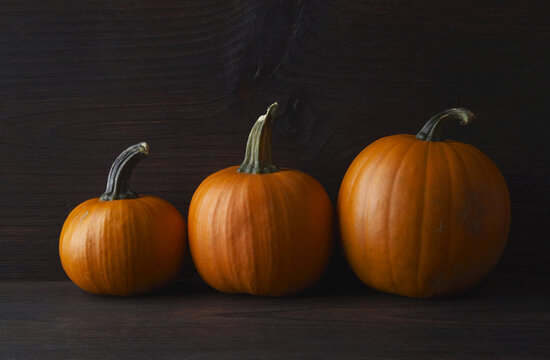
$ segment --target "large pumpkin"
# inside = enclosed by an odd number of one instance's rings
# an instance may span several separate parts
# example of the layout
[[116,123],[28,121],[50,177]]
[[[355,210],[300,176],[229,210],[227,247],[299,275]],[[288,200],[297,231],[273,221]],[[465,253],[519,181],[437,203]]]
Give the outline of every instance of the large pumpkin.
[[99,198],[91,199],[77,206],[69,215],[64,224],[61,234],[59,248],[62,265],[69,278],[82,289],[96,294],[129,295],[142,293],[157,289],[169,282],[177,273],[182,263],[186,242],[185,223],[178,210],[165,200],[152,196],[141,196],[129,190],[129,181],[132,170],[139,160],[147,155],[148,147],[146,143],[139,143],[125,150],[115,161],[110,170],[106,192]]
[[501,256],[507,240],[510,220],[510,204],[507,186],[498,168],[485,154],[475,147],[461,142],[446,140],[442,137],[441,126],[445,121],[460,119],[465,125],[474,117],[467,109],[450,109],[433,117],[417,135],[397,135],[385,137],[371,144],[358,155],[349,168],[342,182],[338,202],[338,210],[343,248],[353,270],[364,283],[378,290],[413,297],[436,297],[458,293],[477,284],[489,274]]
[[271,162],[271,127],[277,104],[273,104],[255,124],[249,136],[245,159],[242,165],[227,168],[211,175],[204,180],[193,195],[189,211],[189,240],[192,257],[199,274],[210,285],[221,292],[276,296],[298,292],[312,285],[322,274],[329,258],[331,247],[333,215],[330,201],[323,187],[312,177],[302,172],[289,169],[281,169]]

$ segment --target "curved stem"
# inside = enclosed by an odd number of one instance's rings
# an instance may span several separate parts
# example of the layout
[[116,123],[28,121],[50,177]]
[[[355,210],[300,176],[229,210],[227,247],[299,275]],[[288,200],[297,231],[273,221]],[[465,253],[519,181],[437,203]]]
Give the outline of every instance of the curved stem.
[[272,124],[278,105],[275,101],[267,110],[266,114],[259,117],[249,134],[244,161],[239,168],[238,172],[253,174],[258,174],[271,173],[279,171],[279,167],[272,163],[271,142],[271,136]]
[[460,125],[466,125],[475,119],[475,115],[470,111],[464,108],[453,108],[444,111],[432,117],[424,126],[416,136],[418,139],[437,142],[446,140],[442,134],[442,125],[449,120],[460,120]]
[[101,201],[108,201],[124,199],[132,199],[140,197],[137,193],[130,191],[129,186],[129,182],[132,171],[138,162],[147,156],[149,151],[149,147],[147,143],[143,142],[129,147],[119,155],[111,166],[108,177],[106,191],[100,198]]

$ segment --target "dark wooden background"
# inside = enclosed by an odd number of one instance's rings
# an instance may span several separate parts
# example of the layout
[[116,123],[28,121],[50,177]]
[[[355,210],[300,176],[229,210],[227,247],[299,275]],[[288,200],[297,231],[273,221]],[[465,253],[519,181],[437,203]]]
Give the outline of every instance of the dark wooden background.
[[[3,0],[0,9],[0,358],[117,358],[278,358],[297,359],[376,358],[550,358],[550,241],[550,177],[548,137],[550,85],[550,5],[548,1],[432,1],[342,0],[328,1],[270,0],[136,1]],[[125,147],[144,140],[151,145],[151,155],[134,170],[133,190],[169,199],[186,217],[190,196],[208,174],[241,162],[248,133],[255,119],[275,100],[282,105],[274,127],[274,158],[279,165],[300,169],[318,178],[335,202],[342,176],[355,156],[374,139],[397,133],[416,133],[429,117],[449,107],[464,106],[476,113],[479,119],[468,127],[449,126],[449,137],[476,145],[493,159],[506,177],[512,201],[512,222],[509,244],[497,269],[484,285],[461,297],[431,302],[406,299],[377,293],[358,282],[337,253],[322,283],[310,292],[294,298],[274,299],[219,295],[202,284],[189,260],[180,281],[161,294],[125,299],[89,296],[67,280],[58,259],[58,236],[67,214],[78,204],[103,192],[110,163]]]
[[[550,44],[550,7],[546,1],[216,1],[1,1],[0,5],[0,227],[0,279],[66,279],[58,259],[58,236],[65,217],[76,204],[102,193],[110,163],[122,149],[141,140],[150,142],[151,156],[134,171],[134,190],[167,198],[185,215],[194,189],[208,174],[241,161],[248,132],[254,120],[276,99],[283,106],[275,125],[274,155],[278,164],[303,170],[318,178],[335,201],[342,176],[356,154],[376,138],[396,133],[416,133],[428,117],[446,108],[463,105],[475,112],[480,120],[466,128],[448,128],[450,137],[477,145],[495,161],[507,179],[513,204],[510,243],[498,271],[549,276],[549,217],[548,116]],[[331,267],[331,272],[345,271],[341,265]]]

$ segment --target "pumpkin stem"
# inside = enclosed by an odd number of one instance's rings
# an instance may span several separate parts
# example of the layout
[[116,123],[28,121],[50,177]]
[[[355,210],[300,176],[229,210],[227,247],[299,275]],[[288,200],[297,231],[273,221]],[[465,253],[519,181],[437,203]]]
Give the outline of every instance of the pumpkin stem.
[[108,201],[124,199],[134,199],[140,196],[136,193],[129,190],[129,181],[133,170],[135,166],[139,161],[147,156],[149,151],[148,143],[142,142],[129,147],[120,154],[113,163],[110,169],[108,177],[106,191],[100,198],[101,201]]
[[260,174],[271,173],[279,171],[279,167],[272,162],[271,141],[271,132],[273,119],[278,106],[278,102],[276,102],[269,106],[265,115],[260,116],[254,125],[249,135],[246,150],[244,161],[239,168],[238,172],[253,174]]
[[428,121],[416,136],[418,139],[437,142],[446,140],[442,134],[442,124],[449,120],[460,120],[460,125],[466,125],[475,119],[475,115],[470,111],[464,108],[453,108],[444,111],[434,116],[430,119]]

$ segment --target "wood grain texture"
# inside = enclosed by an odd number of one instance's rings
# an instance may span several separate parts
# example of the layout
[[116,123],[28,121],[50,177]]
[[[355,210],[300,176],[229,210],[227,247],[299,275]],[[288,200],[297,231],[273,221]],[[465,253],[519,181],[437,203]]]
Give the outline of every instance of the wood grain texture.
[[[472,143],[488,154],[502,170],[510,188],[513,209],[510,242],[498,272],[546,277],[550,269],[545,254],[549,253],[550,168],[543,164],[550,154],[546,144],[547,100],[550,94],[547,66],[550,59],[550,7],[547,2],[431,1],[251,1],[93,1],[87,2],[4,0],[0,5],[0,199],[0,279],[65,279],[57,254],[58,236],[65,217],[76,204],[102,193],[110,163],[127,146],[145,140],[151,145],[151,156],[135,170],[133,186],[136,191],[166,198],[185,215],[191,195],[202,179],[212,172],[241,162],[248,132],[254,120],[276,99],[283,108],[275,123],[274,158],[278,164],[303,170],[320,180],[334,201],[346,167],[363,147],[379,137],[396,133],[416,133],[428,117],[451,106],[464,106],[475,112],[479,120],[466,128],[448,128],[449,137]],[[337,279],[350,274],[338,259],[327,276]]]
[[272,298],[224,295],[208,289],[200,282],[181,282],[162,293],[132,298],[103,297],[87,294],[68,281],[0,282],[0,357],[4,359],[55,359],[64,358],[87,359],[274,359],[469,359],[549,359],[550,352],[550,314],[547,309],[550,293],[533,281],[527,287],[522,277],[496,277],[475,291],[457,298],[435,301],[414,300],[372,292],[363,287],[336,296],[328,289],[290,298]]

